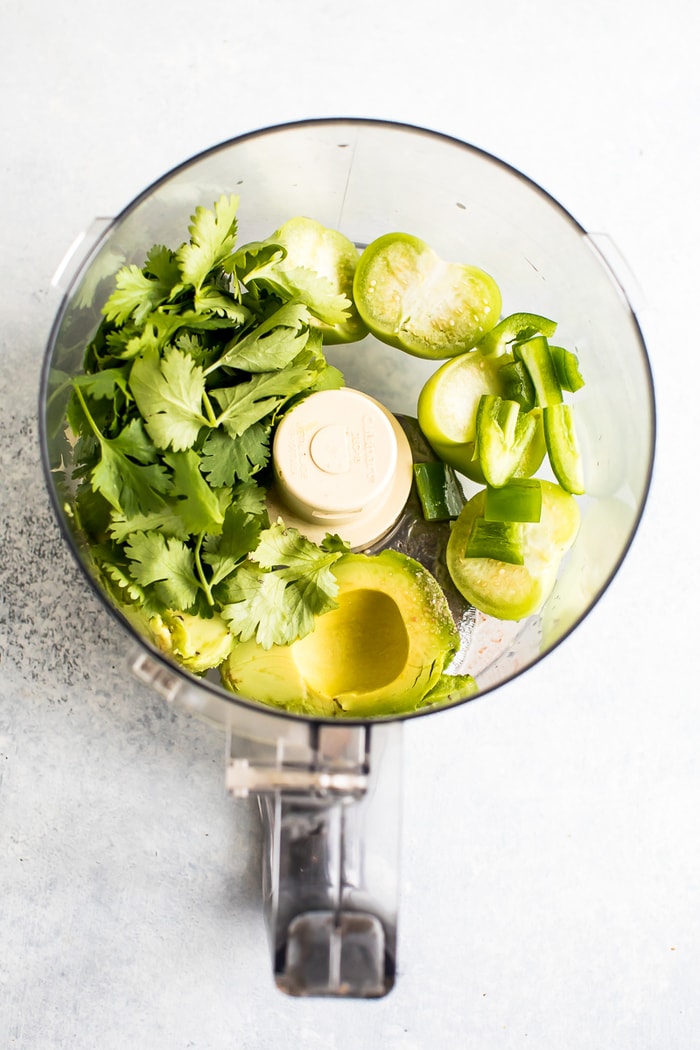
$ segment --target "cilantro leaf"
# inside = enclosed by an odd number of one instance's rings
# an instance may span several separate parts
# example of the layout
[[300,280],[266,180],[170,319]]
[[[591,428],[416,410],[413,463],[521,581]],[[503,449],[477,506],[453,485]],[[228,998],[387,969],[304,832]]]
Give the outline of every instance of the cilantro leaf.
[[194,211],[189,228],[190,240],[178,249],[177,256],[180,267],[182,281],[198,290],[212,270],[222,262],[234,249],[237,230],[237,221],[236,216],[239,200],[237,195],[222,195],[215,204],[213,210],[199,207]]
[[313,586],[319,595],[319,613],[328,598],[335,598],[337,591],[337,583],[331,567],[349,549],[337,535],[330,537],[328,543],[315,544],[302,535],[297,529],[285,527],[281,522],[277,522],[261,534],[260,541],[252,557],[261,567],[274,570],[284,579],[295,584],[300,581],[302,587]]
[[256,481],[252,480],[236,484],[232,490],[232,504],[252,516],[267,520],[266,490]]
[[252,373],[259,373],[282,369],[293,361],[304,348],[309,337],[309,312],[302,303],[290,302],[283,305],[240,339],[232,341],[227,347],[225,353],[208,369],[209,373],[219,367],[228,366]]
[[154,592],[166,607],[186,611],[195,604],[200,588],[200,583],[195,573],[194,553],[181,541],[172,537],[165,537],[159,532],[133,533],[124,549],[130,564],[129,570],[135,581],[143,587],[153,586]]
[[142,464],[150,464],[155,462],[157,458],[157,452],[145,431],[143,422],[139,417],[130,421],[110,443],[112,447]]
[[129,570],[129,563],[121,549],[113,544],[95,544],[90,551],[93,563],[105,589],[113,602],[126,614],[127,610],[141,610],[145,617],[163,610],[163,604],[134,580]]
[[166,500],[161,509],[145,513],[138,513],[128,516],[119,512],[113,512],[108,527],[108,532],[116,542],[121,543],[135,532],[159,531],[164,535],[174,537],[186,541],[190,534],[180,514],[179,502]]
[[143,268],[144,272],[157,281],[165,293],[163,299],[167,298],[178,284],[180,277],[180,273],[176,255],[173,251],[162,245],[157,244],[152,247],[148,254]]
[[109,399],[114,397],[117,391],[121,391],[123,395],[127,395],[127,383],[123,368],[106,368],[97,372],[78,375],[73,379],[73,383],[81,388],[84,392],[97,399]]
[[123,360],[131,360],[148,350],[158,353],[171,341],[174,335],[183,324],[182,318],[177,315],[159,310],[155,310],[147,315],[140,327],[130,328],[118,347],[115,338],[111,342],[112,352]]
[[221,615],[227,622],[232,632],[244,641],[254,637],[263,648],[269,649],[275,644],[284,644],[295,639],[296,634],[285,621],[284,605],[285,583],[280,577],[244,564],[227,582],[229,602],[221,607]]
[[330,280],[310,269],[301,266],[285,268],[279,266],[260,275],[257,281],[265,287],[286,299],[293,299],[302,301],[318,319],[330,325],[341,324],[347,321],[351,307],[350,301],[345,294],[337,292]]
[[174,256],[167,248],[157,245],[150,250],[145,266],[140,268],[134,264],[123,266],[115,276],[116,287],[102,308],[102,312],[107,319],[121,325],[131,317],[136,324],[142,324],[148,314],[168,298],[179,275]]
[[231,275],[237,288],[240,284],[247,285],[274,268],[285,258],[287,251],[283,246],[266,241],[262,242],[258,241],[247,243],[239,248],[223,262],[223,269]]
[[147,351],[134,361],[129,378],[129,384],[139,410],[146,421],[146,427],[155,445],[163,450],[171,446],[175,452],[192,447],[202,426],[208,423],[202,412],[205,383],[203,371],[189,355],[175,347],[170,347],[160,359],[156,351]]
[[100,458],[91,473],[91,483],[94,490],[98,491],[114,509],[128,516],[140,512],[144,513],[161,508],[164,501],[162,495],[170,489],[170,480],[163,465],[153,461],[153,447],[147,440],[141,419],[133,419],[114,439],[108,439],[101,433],[89,411],[80,387],[75,387],[76,398],[98,443]]
[[194,299],[194,308],[196,313],[213,313],[225,318],[238,325],[243,325],[249,318],[250,314],[248,310],[222,289],[214,285],[205,285],[196,292]]
[[243,566],[227,581],[225,600],[221,613],[243,640],[253,637],[266,649],[275,644],[289,644],[313,630],[316,616],[335,608],[338,585],[331,566],[349,549],[336,537],[330,537],[328,545],[317,545],[306,539],[295,528],[287,528],[280,521],[261,533],[259,543],[249,558],[258,566],[258,572],[249,566]]
[[202,560],[213,569],[210,584],[212,588],[216,586],[236,569],[240,563],[257,544],[261,528],[261,520],[242,510],[239,506],[231,505],[227,509],[221,534],[217,536],[209,535],[204,538]]
[[232,437],[238,437],[250,426],[277,411],[290,397],[307,389],[313,380],[315,373],[304,367],[288,366],[285,370],[258,374],[250,380],[231,387],[219,388],[211,391],[211,395],[220,406],[221,411],[216,421],[217,426],[221,424]]
[[251,424],[238,438],[233,438],[222,429],[210,430],[202,447],[201,471],[208,476],[209,483],[215,487],[230,486],[237,480],[244,481],[268,464],[270,456],[270,426],[259,422]]
[[204,533],[216,534],[221,532],[224,520],[225,508],[222,504],[230,498],[230,491],[220,494],[213,490],[203,476],[199,468],[199,456],[191,449],[186,451],[166,453],[163,458],[173,471],[172,493],[178,500],[178,510],[184,526],[191,535],[198,535]]
[[138,512],[148,512],[163,506],[162,494],[168,491],[170,481],[160,464],[142,465],[136,464],[125,456],[114,442],[118,442],[118,438],[113,441],[104,438],[101,442],[101,459],[91,472],[91,482],[94,488],[101,493],[113,508],[129,516]]

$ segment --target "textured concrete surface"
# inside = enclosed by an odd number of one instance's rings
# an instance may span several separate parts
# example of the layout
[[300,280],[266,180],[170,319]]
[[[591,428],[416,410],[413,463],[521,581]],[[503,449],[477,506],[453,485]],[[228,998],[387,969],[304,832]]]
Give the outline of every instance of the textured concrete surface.
[[[698,452],[694,315],[698,283],[698,6],[692,1],[528,5],[360,1],[342,8],[319,0],[199,9],[183,2],[47,5],[27,0],[1,5],[0,230],[0,1047],[10,1050],[158,1050],[423,1048],[689,1050],[700,1028],[699,745],[695,654],[699,560],[692,506]],[[51,515],[38,459],[36,404],[43,348],[58,302],[50,277],[73,239],[96,216],[114,214],[148,183],[188,156],[238,132],[280,121],[330,113],[391,117],[444,130],[503,157],[544,185],[589,229],[611,235],[636,278],[630,281],[654,367],[659,405],[659,458],[647,514],[622,573],[575,637],[516,685],[462,712],[423,720],[407,731],[399,981],[389,998],[372,1004],[287,1000],[273,988],[260,908],[260,834],[254,805],[229,799],[223,788],[223,741],[212,728],[174,712],[129,674],[123,639],[75,570]]]

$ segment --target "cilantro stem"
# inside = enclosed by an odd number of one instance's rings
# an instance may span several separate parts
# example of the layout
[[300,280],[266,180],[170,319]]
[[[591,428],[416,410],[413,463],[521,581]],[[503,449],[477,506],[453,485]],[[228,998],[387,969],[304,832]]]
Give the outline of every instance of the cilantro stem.
[[51,406],[58,397],[63,394],[65,390],[75,386],[72,378],[67,377],[49,393],[46,400],[47,408]]
[[85,400],[78,384],[74,384],[74,390],[83,410],[87,422],[100,443],[104,442],[104,437],[97,427],[89,411]]
[[203,403],[206,414],[206,421],[212,428],[216,428],[218,425],[218,420],[216,414],[213,409],[211,402],[205,389],[203,396]]
[[211,607],[215,605],[210,585],[205,574],[201,559],[201,549],[205,535],[200,533],[198,536],[194,552],[194,557],[195,565],[200,584],[206,596],[207,602]]

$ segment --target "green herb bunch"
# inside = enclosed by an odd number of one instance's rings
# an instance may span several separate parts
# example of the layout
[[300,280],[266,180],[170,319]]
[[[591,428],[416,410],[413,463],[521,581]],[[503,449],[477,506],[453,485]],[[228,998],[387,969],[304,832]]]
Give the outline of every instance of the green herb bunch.
[[282,269],[286,249],[272,240],[236,246],[238,197],[222,196],[211,209],[197,208],[190,220],[189,238],[175,250],[156,244],[142,266],[123,265],[103,309],[103,318],[86,351],[84,373],[75,378],[66,420],[74,447],[75,515],[88,540],[90,555],[103,586],[120,607],[147,620],[178,612],[205,618],[222,617],[234,637],[255,639],[264,646],[289,643],[311,631],[315,616],[335,606],[337,586],[331,565],[348,549],[338,537],[329,535],[320,546],[267,517],[265,498],[274,429],[282,414],[310,392],[343,386],[343,376],[325,360],[319,323],[342,323],[351,304],[323,278],[306,269]]

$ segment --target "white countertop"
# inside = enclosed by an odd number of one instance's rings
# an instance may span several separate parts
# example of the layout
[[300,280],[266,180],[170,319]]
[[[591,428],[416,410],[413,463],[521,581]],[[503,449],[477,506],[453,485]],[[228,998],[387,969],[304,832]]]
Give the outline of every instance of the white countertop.
[[[204,7],[186,3],[106,5],[80,0],[61,5],[25,0],[0,11],[2,303],[0,393],[0,1036],[2,1050],[221,1050],[477,1048],[481,1050],[690,1050],[700,1029],[700,761],[700,713],[696,663],[700,550],[694,516],[698,438],[696,333],[700,70],[697,58],[700,16],[696,1],[470,3],[362,0],[342,6],[318,0]],[[657,462],[648,509],[623,569],[580,629],[541,664],[485,701],[407,725],[398,983],[388,998],[372,1003],[287,999],[272,984],[259,900],[259,829],[254,803],[232,800],[223,789],[223,742],[214,729],[179,714],[126,673],[118,630],[75,570],[50,511],[39,464],[36,417],[39,369],[57,299],[50,280],[70,243],[96,216],[113,215],[153,180],[194,153],[244,131],[287,120],[328,115],[387,117],[444,131],[494,153],[539,182],[589,230],[610,236],[634,278],[625,277],[648,345],[659,406]]]

